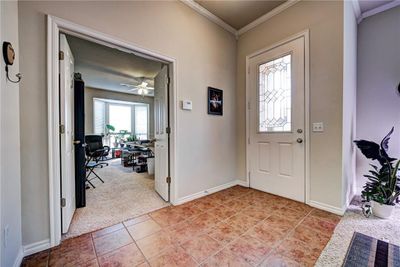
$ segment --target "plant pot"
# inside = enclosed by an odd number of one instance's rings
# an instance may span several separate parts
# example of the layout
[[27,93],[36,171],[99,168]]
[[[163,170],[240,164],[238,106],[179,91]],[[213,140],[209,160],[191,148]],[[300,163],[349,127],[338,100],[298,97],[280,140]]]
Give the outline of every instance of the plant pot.
[[395,207],[396,206],[392,205],[381,204],[375,201],[371,201],[372,205],[372,213],[376,216],[381,218],[386,219],[390,218],[393,211]]

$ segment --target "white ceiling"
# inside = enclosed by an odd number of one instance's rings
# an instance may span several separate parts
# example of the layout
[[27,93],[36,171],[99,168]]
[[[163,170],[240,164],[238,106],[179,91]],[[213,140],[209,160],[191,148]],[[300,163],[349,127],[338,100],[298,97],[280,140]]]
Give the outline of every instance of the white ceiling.
[[237,30],[244,27],[258,18],[269,12],[286,1],[284,0],[279,1],[273,0],[256,1],[252,0],[196,0],[194,1],[210,12],[221,19],[228,24]]
[[[133,54],[85,40],[72,36],[66,36],[73,54],[75,63],[75,72],[81,73],[86,86],[101,89],[133,94],[138,94],[137,90],[133,91],[129,88],[120,84],[139,85],[143,80],[149,83],[148,86],[153,88],[154,84],[153,79],[161,69],[162,63],[137,56]],[[148,96],[154,96],[153,90],[148,90]]]

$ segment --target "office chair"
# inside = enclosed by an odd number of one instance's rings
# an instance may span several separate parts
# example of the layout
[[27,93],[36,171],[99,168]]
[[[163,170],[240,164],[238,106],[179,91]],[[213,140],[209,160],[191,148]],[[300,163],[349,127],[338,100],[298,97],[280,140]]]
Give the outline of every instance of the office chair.
[[[103,146],[102,141],[102,137],[99,135],[88,135],[85,137],[86,149],[86,158],[85,167],[87,172],[86,180],[94,189],[95,187],[91,181],[92,180],[98,178],[103,184],[104,182],[99,175],[95,172],[95,168],[103,168],[104,166],[108,166],[108,163],[101,162],[104,158],[108,156],[110,149],[108,146]],[[95,177],[91,178],[90,177],[91,174],[95,175]]]

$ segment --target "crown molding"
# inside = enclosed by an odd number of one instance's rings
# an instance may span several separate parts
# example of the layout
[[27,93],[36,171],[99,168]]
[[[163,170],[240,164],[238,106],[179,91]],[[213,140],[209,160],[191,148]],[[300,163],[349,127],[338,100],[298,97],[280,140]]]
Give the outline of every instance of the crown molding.
[[280,5],[273,9],[269,12],[262,16],[245,26],[238,30],[237,30],[209,11],[197,3],[193,0],[181,0],[181,2],[185,4],[197,12],[210,20],[236,36],[237,38],[242,34],[252,29],[273,17],[274,16],[282,12],[295,4],[301,0],[289,0]]
[[385,11],[396,7],[399,6],[400,6],[400,0],[395,0],[393,1],[388,3],[377,7],[375,8],[362,13],[360,17],[358,19],[358,23],[360,23],[363,19]]
[[209,11],[197,3],[193,0],[181,0],[181,2],[185,4],[197,12],[210,20],[236,36],[237,36],[237,30]]
[[238,36],[252,29],[268,20],[274,16],[282,12],[300,1],[301,0],[289,0],[273,9],[269,12],[262,16],[245,26],[238,30],[237,33]]

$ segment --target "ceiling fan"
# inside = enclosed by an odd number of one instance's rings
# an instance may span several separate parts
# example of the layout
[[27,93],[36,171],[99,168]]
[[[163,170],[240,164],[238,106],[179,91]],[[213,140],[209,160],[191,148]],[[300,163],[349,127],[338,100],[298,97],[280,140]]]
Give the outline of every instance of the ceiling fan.
[[119,85],[124,86],[130,88],[129,91],[136,91],[138,94],[143,96],[146,95],[153,94],[150,92],[154,91],[154,87],[152,87],[149,85],[154,83],[153,79],[148,78],[144,77],[140,77],[138,78],[133,78],[137,84],[132,84],[122,83]]

